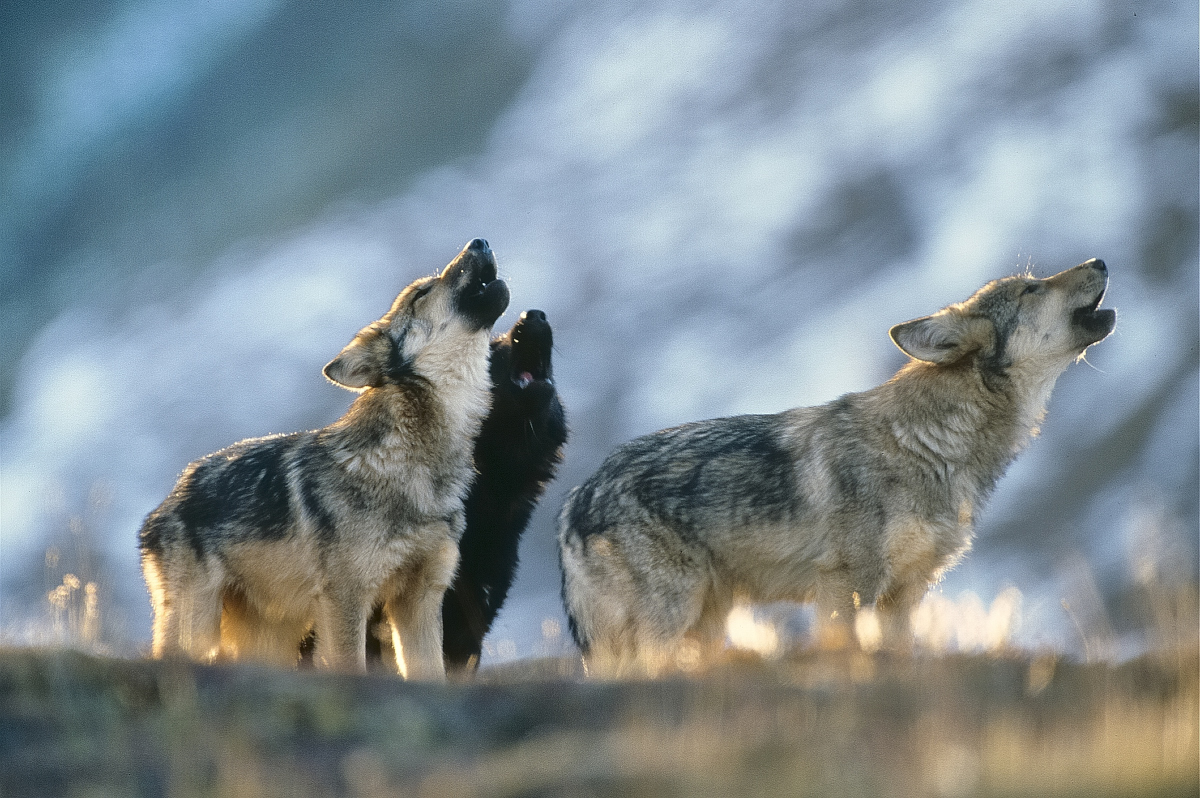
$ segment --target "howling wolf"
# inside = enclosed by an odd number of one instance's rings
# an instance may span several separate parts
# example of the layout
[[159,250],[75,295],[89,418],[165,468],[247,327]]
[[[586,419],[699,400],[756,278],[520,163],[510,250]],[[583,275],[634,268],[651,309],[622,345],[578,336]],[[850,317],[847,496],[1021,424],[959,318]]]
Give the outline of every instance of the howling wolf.
[[316,664],[332,668],[365,668],[366,619],[374,603],[381,602],[393,633],[399,668],[408,677],[443,679],[441,599],[455,572],[463,526],[463,501],[473,476],[472,445],[491,401],[487,361],[491,326],[508,305],[508,287],[496,275],[496,261],[486,241],[475,238],[438,276],[419,279],[406,288],[383,317],[367,326],[323,370],[328,380],[361,394],[342,418],[320,430],[243,441],[190,464],[164,502],[147,517],[139,535],[143,570],[154,608],[153,655],[182,654],[204,661],[220,655],[295,665],[299,642],[310,628],[317,631]]
[[560,516],[559,546],[564,600],[572,631],[592,673],[615,674],[633,669],[652,673],[671,664],[685,649],[709,656],[723,645],[726,618],[735,602],[816,601],[820,634],[848,640],[857,608],[873,605],[880,615],[886,644],[903,646],[909,641],[909,615],[928,588],[970,548],[974,518],[1011,461],[1037,432],[1054,383],[1067,366],[1114,329],[1116,312],[1098,308],[1108,283],[1105,263],[1096,258],[1049,278],[1011,277],[989,283],[966,301],[891,328],[891,339],[913,359],[885,384],[820,406],[690,423],[635,439],[614,451],[593,476],[570,494]]
[[477,668],[483,640],[505,600],[517,566],[519,540],[544,489],[556,472],[567,437],[565,415],[552,378],[552,330],[543,311],[528,309],[509,332],[493,340],[491,347],[492,407],[477,438],[474,453],[478,474],[465,503],[466,529],[460,544],[460,567],[443,603],[444,650],[447,668],[455,671]]

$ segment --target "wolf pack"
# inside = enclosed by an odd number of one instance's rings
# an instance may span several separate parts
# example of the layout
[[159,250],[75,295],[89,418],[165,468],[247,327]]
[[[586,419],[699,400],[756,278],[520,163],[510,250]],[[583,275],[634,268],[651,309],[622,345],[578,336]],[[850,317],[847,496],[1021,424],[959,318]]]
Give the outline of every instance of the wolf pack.
[[[329,381],[358,394],[345,414],[322,429],[244,440],[187,465],[167,498],[146,517],[137,539],[153,611],[152,655],[202,661],[239,660],[353,671],[386,666],[408,679],[440,680],[478,669],[484,641],[515,579],[520,538],[564,455],[569,430],[552,369],[553,331],[544,311],[527,309],[509,330],[493,338],[492,329],[511,299],[488,242],[474,238],[438,273],[409,283],[382,317],[362,328],[322,372]],[[912,647],[911,615],[923,596],[971,548],[975,521],[1008,466],[1037,433],[1058,375],[1114,330],[1116,311],[1100,307],[1109,281],[1105,263],[1093,259],[1044,279],[1025,274],[994,279],[963,301],[890,328],[890,338],[909,359],[885,384],[814,407],[696,421],[635,438],[615,449],[586,481],[569,492],[559,515],[558,544],[564,609],[588,674],[606,678],[663,673],[687,662],[717,660],[726,645],[726,622],[735,605],[786,601],[815,604],[816,640],[855,647],[855,618],[868,607],[880,620],[884,647],[904,651]]]

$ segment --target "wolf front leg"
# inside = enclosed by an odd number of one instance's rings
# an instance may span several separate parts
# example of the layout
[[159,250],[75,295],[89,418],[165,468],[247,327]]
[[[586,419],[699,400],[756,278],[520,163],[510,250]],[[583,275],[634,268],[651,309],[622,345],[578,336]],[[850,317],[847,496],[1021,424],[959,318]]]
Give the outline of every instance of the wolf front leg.
[[854,624],[861,600],[855,590],[856,579],[848,569],[841,568],[823,572],[818,579],[816,594],[817,615],[815,629],[817,646],[823,649],[840,650],[857,646]]
[[371,606],[369,599],[362,590],[348,587],[327,585],[319,604],[316,627],[316,646],[314,652],[314,664],[324,669],[366,672],[366,625]]
[[876,604],[880,616],[883,645],[889,649],[900,652],[910,652],[913,646],[912,615],[929,588],[928,580],[916,578],[892,587]]
[[407,679],[416,679],[441,681],[445,679],[443,651],[442,605],[444,594],[453,580],[459,557],[458,544],[448,538],[441,546],[420,558],[411,569],[406,569],[405,578],[393,582],[393,588],[385,598],[384,612],[391,626],[398,670]]

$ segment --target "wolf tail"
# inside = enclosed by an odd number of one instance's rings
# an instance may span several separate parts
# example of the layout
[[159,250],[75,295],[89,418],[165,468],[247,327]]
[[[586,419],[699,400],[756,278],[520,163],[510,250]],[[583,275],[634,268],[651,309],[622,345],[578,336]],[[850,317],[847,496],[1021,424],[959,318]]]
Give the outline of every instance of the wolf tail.
[[572,587],[579,572],[578,563],[583,554],[582,550],[583,542],[578,534],[570,525],[572,503],[579,489],[574,487],[569,493],[559,518],[558,552],[562,578],[561,595],[571,635],[581,652],[586,656],[589,651],[589,641],[579,621],[580,608],[576,607]]
[[576,618],[576,614],[572,610],[570,600],[568,596],[566,575],[564,571],[562,589],[561,593],[566,613],[569,630],[574,641],[585,657],[589,652],[589,646],[587,638],[582,632],[581,627]]

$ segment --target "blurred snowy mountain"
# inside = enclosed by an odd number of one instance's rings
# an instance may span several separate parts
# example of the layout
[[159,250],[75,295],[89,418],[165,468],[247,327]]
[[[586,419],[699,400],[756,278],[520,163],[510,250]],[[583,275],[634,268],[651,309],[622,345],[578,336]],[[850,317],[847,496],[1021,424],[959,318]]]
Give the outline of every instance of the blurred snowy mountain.
[[3,349],[0,363],[0,631],[20,637],[67,566],[92,570],[101,586],[111,638],[138,645],[149,636],[149,605],[137,566],[135,531],[187,462],[242,437],[326,425],[353,397],[323,381],[319,369],[410,280],[439,268],[474,235],[491,241],[514,296],[503,329],[525,308],[545,309],[556,332],[556,375],[574,430],[565,465],[527,533],[515,595],[493,636],[529,654],[547,618],[559,614],[552,520],[566,491],[586,477],[613,446],[639,433],[698,418],[819,403],[884,381],[903,361],[886,336],[889,326],[965,298],[986,280],[1027,269],[1043,276],[1096,256],[1108,262],[1118,331],[1060,380],[1041,436],[1000,484],[973,552],[941,589],[993,597],[1011,583],[1025,594],[1025,640],[1072,647],[1060,598],[1075,603],[1073,623],[1120,636],[1126,594],[1143,579],[1196,582],[1200,473],[1197,12],[1194,2],[915,2],[650,2],[357,4],[354,11],[267,0],[211,2],[74,4],[53,17],[37,3],[9,3],[0,35],[4,54],[0,229]]

